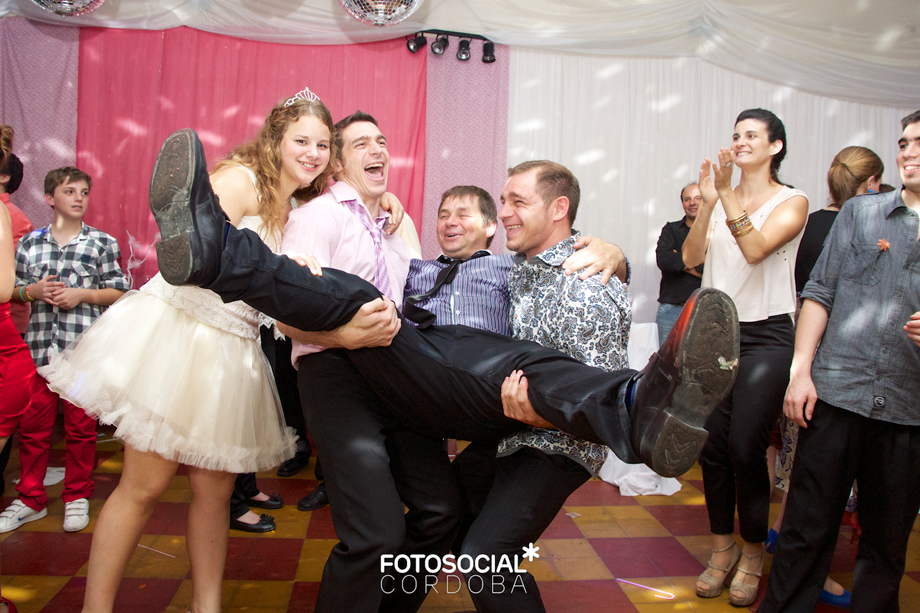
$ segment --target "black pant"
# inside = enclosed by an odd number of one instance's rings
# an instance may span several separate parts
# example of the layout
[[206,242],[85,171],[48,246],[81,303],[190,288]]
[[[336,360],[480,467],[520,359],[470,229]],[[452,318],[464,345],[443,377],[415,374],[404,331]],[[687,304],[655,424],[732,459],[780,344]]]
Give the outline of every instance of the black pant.
[[238,519],[250,511],[247,502],[248,499],[257,496],[260,492],[256,483],[255,473],[245,473],[243,474],[238,474],[236,478],[233,491],[230,500],[230,519],[234,520]]
[[792,359],[794,333],[790,316],[783,315],[756,322],[742,322],[740,326],[740,356],[737,376],[730,394],[716,407],[706,423],[709,436],[700,457],[706,501],[712,532],[720,535],[733,534],[735,509],[737,503],[741,537],[748,542],[764,542],[768,531],[769,500],[772,491],[765,456],[773,426],[781,411]]
[[[522,341],[462,326],[432,326],[421,331],[405,322],[390,346],[346,352],[350,360],[399,422],[426,436],[472,440],[498,436],[521,425],[503,415],[500,396],[502,381],[515,369],[524,370],[529,382],[529,397],[537,413],[556,426],[584,440],[606,444],[625,462],[638,462],[629,440],[630,420],[623,400],[626,384],[636,371],[626,370],[610,373],[584,364],[564,354],[529,341]],[[323,277],[316,277],[287,257],[274,255],[254,232],[229,227],[219,276],[208,288],[219,294],[224,301],[242,300],[275,319],[302,330],[317,331],[330,330],[348,322],[362,305],[381,296],[379,291],[361,278],[333,269],[323,269]]]
[[[299,382],[306,419],[320,457],[324,458],[326,483],[336,533],[340,540],[327,559],[316,607],[316,611],[390,611],[403,613],[417,610],[426,596],[424,571],[410,576],[380,572],[381,556],[418,553],[444,555],[449,551],[459,520],[459,496],[442,440],[407,431],[391,418],[377,396],[341,351],[328,350],[304,356],[299,363]],[[403,504],[409,509],[405,516]]]
[[870,419],[830,405],[819,399],[808,427],[800,430],[784,520],[771,568],[766,596],[757,612],[814,612],[833,557],[842,516],[854,477],[859,485],[858,511],[862,530],[855,564],[851,612],[856,613],[899,612],[899,585],[904,572],[908,540],[920,509],[920,426],[906,426]]
[[[506,554],[513,563],[515,555],[520,561],[524,547],[536,541],[553,520],[569,495],[590,478],[590,473],[581,465],[565,456],[548,454],[533,448],[525,447],[507,456],[494,459],[494,482],[462,542],[459,553],[475,558],[480,555],[499,557]],[[536,613],[545,611],[535,578],[528,572],[518,573],[503,567],[500,571],[493,573],[470,572],[465,574],[470,595],[479,613]],[[480,500],[480,496],[467,492],[471,500]],[[454,462],[464,461],[465,450]]]

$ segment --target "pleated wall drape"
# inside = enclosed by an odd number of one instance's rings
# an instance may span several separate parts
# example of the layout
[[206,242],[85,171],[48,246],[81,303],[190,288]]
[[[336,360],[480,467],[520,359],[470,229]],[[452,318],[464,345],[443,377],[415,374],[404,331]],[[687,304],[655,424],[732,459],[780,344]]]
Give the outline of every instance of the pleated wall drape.
[[0,22],[0,122],[15,128],[14,153],[22,160],[24,167],[23,183],[11,199],[26,213],[37,227],[49,224],[54,214],[43,197],[43,179],[48,170],[74,163],[77,122],[78,48],[79,29],[45,24],[18,18],[2,18]]
[[[507,123],[509,63],[509,48],[496,45],[496,63],[486,64],[480,62],[482,41],[472,41],[472,60],[460,63],[451,53],[428,59],[426,188],[424,216],[420,236],[424,258],[433,258],[441,253],[436,236],[437,211],[441,194],[449,188],[458,185],[475,185],[487,190],[497,202],[506,178]],[[492,251],[503,252],[504,232],[500,227],[491,247]]]
[[122,30],[82,28],[80,46],[80,83],[76,162],[97,181],[87,221],[118,237],[126,264],[140,283],[156,272],[154,249],[156,227],[147,207],[147,190],[158,146],[170,132],[186,126],[198,130],[210,163],[226,155],[236,145],[253,138],[269,110],[279,99],[292,96],[307,86],[324,100],[336,121],[358,108],[375,116],[388,140],[391,162],[389,189],[398,196],[415,219],[421,219],[421,206],[424,190],[426,57],[408,55],[402,41],[307,47],[249,41],[183,28],[162,31]]

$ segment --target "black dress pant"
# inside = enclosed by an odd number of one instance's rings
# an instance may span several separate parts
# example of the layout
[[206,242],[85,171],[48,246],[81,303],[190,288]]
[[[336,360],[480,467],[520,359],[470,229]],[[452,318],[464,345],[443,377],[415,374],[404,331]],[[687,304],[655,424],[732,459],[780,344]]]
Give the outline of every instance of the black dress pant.
[[230,519],[234,520],[238,519],[250,511],[247,500],[256,496],[260,493],[256,481],[255,473],[244,473],[237,475],[230,500]]
[[302,357],[299,364],[299,383],[306,420],[319,454],[325,461],[325,482],[335,529],[340,542],[334,547],[326,564],[316,606],[316,611],[378,611],[409,612],[417,610],[426,596],[424,572],[407,576],[380,572],[383,554],[447,554],[454,537],[459,519],[459,496],[442,441],[404,429],[390,417],[377,396],[341,351],[328,350]]
[[710,435],[700,456],[707,508],[712,532],[719,535],[734,533],[734,518],[737,505],[741,536],[745,541],[754,543],[766,541],[768,529],[769,501],[772,490],[765,456],[773,426],[781,411],[792,359],[794,332],[790,316],[782,315],[756,322],[742,322],[740,326],[740,356],[737,376],[731,392],[713,411],[705,426]]
[[[629,440],[630,421],[624,400],[626,385],[636,371],[626,370],[608,373],[533,342],[519,340],[462,326],[432,326],[421,330],[405,322],[390,346],[349,351],[346,355],[399,422],[428,437],[472,440],[499,436],[521,425],[503,415],[500,394],[504,378],[517,368],[524,371],[528,377],[531,402],[539,415],[563,430],[585,440],[606,444],[625,462],[639,463]],[[289,258],[273,254],[254,232],[229,227],[218,277],[209,287],[227,301],[242,300],[269,316],[301,330],[318,331],[331,330],[349,321],[362,305],[381,296],[377,289],[359,277],[328,268],[318,278]],[[327,474],[330,461],[324,458]]]
[[[583,466],[563,455],[548,454],[533,448],[525,447],[494,461],[494,482],[463,540],[459,553],[474,558],[481,555],[499,557],[506,554],[513,564],[516,555],[520,561],[524,547],[536,542],[555,517],[571,493],[587,481],[591,475]],[[537,613],[546,611],[536,581],[529,572],[518,573],[503,567],[495,572],[480,573],[473,571],[465,574],[467,586],[478,613]]]
[[770,571],[767,594],[757,613],[810,613],[815,610],[833,557],[843,513],[854,478],[859,482],[858,509],[862,531],[854,571],[851,613],[886,613],[899,611],[899,587],[905,569],[908,540],[920,509],[920,426],[906,426],[870,419],[831,405],[819,399],[807,428],[800,428],[794,468],[790,478],[790,489],[782,527]]

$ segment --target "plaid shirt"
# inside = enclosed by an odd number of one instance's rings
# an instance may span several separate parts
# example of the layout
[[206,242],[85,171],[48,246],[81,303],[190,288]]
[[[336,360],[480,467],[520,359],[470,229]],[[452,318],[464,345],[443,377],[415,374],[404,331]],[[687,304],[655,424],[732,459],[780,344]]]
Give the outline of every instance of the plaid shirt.
[[[20,240],[16,254],[17,286],[34,283],[50,275],[54,275],[67,286],[88,289],[130,289],[128,280],[118,263],[120,254],[117,242],[113,237],[84,223],[79,235],[62,247],[52,238],[50,226],[29,233]],[[31,303],[32,309],[29,325],[25,338],[36,366],[47,365],[52,351],[61,351],[91,324],[106,308],[102,306],[82,303],[70,310],[64,310],[40,300]]]

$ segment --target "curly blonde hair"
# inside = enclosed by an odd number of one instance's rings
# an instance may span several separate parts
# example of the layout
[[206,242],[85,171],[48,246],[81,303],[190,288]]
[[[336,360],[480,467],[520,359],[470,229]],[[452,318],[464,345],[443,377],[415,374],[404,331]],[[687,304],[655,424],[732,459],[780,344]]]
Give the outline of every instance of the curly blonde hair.
[[277,103],[267,117],[255,140],[240,146],[233,150],[228,157],[217,164],[212,173],[230,165],[241,164],[248,167],[255,173],[257,180],[256,190],[260,200],[260,215],[270,233],[280,233],[283,229],[282,214],[285,206],[278,191],[282,164],[281,153],[281,141],[289,125],[306,115],[317,117],[330,131],[330,163],[311,184],[294,192],[294,197],[302,201],[307,201],[321,194],[325,189],[333,173],[332,160],[336,159],[338,154],[334,138],[334,126],[330,112],[320,100],[298,100],[289,106],[285,106],[286,98]]

